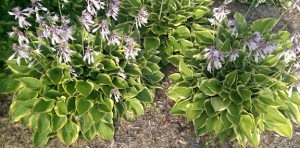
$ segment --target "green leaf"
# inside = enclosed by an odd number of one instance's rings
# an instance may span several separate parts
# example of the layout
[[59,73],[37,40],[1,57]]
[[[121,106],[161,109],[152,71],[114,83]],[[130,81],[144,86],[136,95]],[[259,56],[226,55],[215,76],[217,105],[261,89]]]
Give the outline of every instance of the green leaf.
[[211,117],[216,115],[217,113],[214,109],[212,105],[210,100],[206,100],[204,103],[205,111],[206,109],[206,114]]
[[160,39],[157,37],[148,37],[144,38],[144,45],[143,43],[145,50],[150,51],[148,50],[153,50],[158,49],[158,48],[160,45]]
[[171,74],[168,78],[173,82],[178,82],[182,80],[183,80],[181,74],[179,73],[173,73],[175,74]]
[[62,85],[66,93],[67,93],[72,96],[76,93],[76,87],[75,89],[76,81],[75,80],[65,83]]
[[140,101],[134,98],[127,100],[125,103],[127,107],[128,110],[132,110],[134,112],[138,115],[140,115],[144,114],[144,111],[143,106],[140,102]]
[[87,96],[92,92],[93,88],[93,84],[90,82],[85,81],[81,80],[79,80],[76,82],[76,86],[75,86],[77,91],[81,94],[85,96]]
[[38,96],[38,92],[37,91],[33,91],[27,88],[23,88],[17,92],[15,96],[16,100],[22,101],[26,101],[34,99]]
[[167,92],[167,96],[172,99],[176,101],[181,99],[185,99],[186,98],[192,94],[193,90],[191,87],[172,87],[168,89]]
[[74,113],[76,109],[76,98],[74,97],[69,97],[68,99],[67,97],[66,106],[67,104],[67,109],[69,113]]
[[129,64],[131,65],[127,65],[124,69],[126,73],[127,74],[135,76],[139,76],[143,74],[142,73],[138,65],[134,64]]
[[127,81],[124,79],[118,76],[116,76],[113,80],[112,82],[115,87],[119,89],[124,89],[129,87]]
[[68,114],[67,106],[65,102],[63,101],[57,101],[55,106],[54,109],[55,113],[60,117],[62,117]]
[[97,75],[97,82],[101,85],[112,85],[112,81],[109,75],[108,74],[104,74],[100,73]]
[[49,138],[48,136],[49,132],[41,132],[43,133],[39,132],[35,132],[34,134],[33,132],[33,141],[34,147],[40,147],[44,145],[48,142]]
[[198,44],[204,44],[202,43],[209,44],[213,43],[214,38],[213,34],[209,31],[195,31],[193,32],[196,37],[196,40]]
[[150,103],[153,102],[154,97],[150,91],[150,90],[146,88],[142,90],[136,97],[139,101]]
[[114,126],[112,124],[102,123],[104,122],[99,122],[95,124],[96,129],[97,133],[97,135],[106,140],[112,140],[114,136]]
[[160,71],[158,71],[152,74],[153,75],[148,75],[146,76],[149,81],[153,83],[157,83],[161,81],[164,77],[165,75]]
[[243,100],[237,91],[233,90],[231,90],[229,94],[229,96],[230,100],[231,100],[236,104],[241,104],[241,103]]
[[22,62],[19,66],[17,63],[17,60],[10,60],[6,61],[6,62],[8,66],[13,72],[17,74],[28,75],[32,70],[32,68],[29,68],[26,64],[25,66]]
[[222,111],[226,109],[229,104],[225,104],[223,103],[223,99],[220,97],[213,97],[211,98],[211,102],[213,109],[217,112],[218,111]]
[[46,73],[49,78],[54,84],[58,84],[62,81],[64,76],[63,73],[63,68],[61,67],[53,67],[55,68],[48,69],[46,72]]
[[251,98],[252,93],[250,89],[247,87],[243,85],[239,85],[237,88],[238,93],[241,97],[243,100],[250,100]]
[[79,124],[81,128],[80,127],[81,132],[85,133],[86,132],[90,129],[93,124],[93,121],[91,117],[87,114],[83,114],[83,115],[79,117],[79,123],[81,124]]
[[227,108],[228,113],[232,115],[237,117],[242,113],[243,107],[242,105],[236,105],[235,103],[231,103]]
[[101,116],[99,115],[103,114],[99,111],[98,107],[99,106],[95,104],[89,111],[89,114],[94,122],[96,123],[100,121],[101,120]]
[[218,117],[216,116],[212,117],[207,118],[206,122],[206,126],[204,127],[206,127],[206,131],[209,132],[213,130],[215,125],[216,125],[217,120],[218,122]]
[[116,65],[115,61],[114,61],[110,59],[102,59],[101,63],[103,64],[104,68],[104,70],[108,71],[113,70],[119,69],[118,68]]
[[0,80],[0,94],[7,94],[12,93],[19,87],[20,83],[20,82],[14,79],[10,78],[7,78]]
[[244,28],[248,25],[247,24],[246,20],[244,16],[238,12],[237,11],[234,15],[234,17],[237,21],[239,28],[243,29]]
[[173,107],[170,111],[170,114],[178,115],[182,114],[186,114],[187,105],[191,103],[192,102],[188,99],[189,100],[178,101]]
[[53,83],[49,78],[47,75],[42,75],[40,79],[41,83],[44,85],[52,85]]
[[265,33],[269,33],[275,26],[277,22],[277,20],[272,18],[263,18],[265,19],[260,19],[253,22],[252,29],[254,31],[259,32],[263,34]]
[[185,26],[178,26],[174,32],[173,35],[176,39],[184,39],[190,37],[190,33],[189,29]]
[[208,115],[204,112],[202,112],[200,116],[201,117],[196,118],[193,122],[193,123],[195,127],[195,129],[199,129],[203,127],[205,128],[205,124],[208,117],[209,118],[209,116],[206,116]]
[[204,81],[201,81],[200,85],[198,82],[199,87],[198,85],[199,89],[200,90],[204,93],[209,96],[215,96],[216,94],[209,89],[206,84],[207,84],[207,80],[202,80]]
[[179,70],[182,75],[183,79],[188,80],[192,79],[193,75],[193,74],[192,70],[188,68],[188,66],[182,61],[184,60],[180,60],[179,65]]
[[218,94],[222,92],[222,87],[217,79],[213,78],[211,79],[209,79],[206,83],[206,85],[213,93]]
[[35,105],[33,109],[33,112],[43,113],[46,112],[50,112],[54,107],[54,101],[50,100],[52,101],[47,101],[42,98],[39,98],[37,103]]
[[21,77],[23,78],[19,78],[19,80],[22,84],[24,86],[27,88],[31,89],[32,90],[39,90],[42,86],[41,82],[37,79],[36,78],[28,77]]
[[31,113],[30,109],[26,108],[23,103],[24,102],[17,102],[15,101],[11,104],[9,112],[10,121],[12,122],[16,122],[20,120],[22,118],[30,114]]
[[61,141],[65,144],[69,146],[71,144],[77,140],[79,133],[79,128],[80,130],[79,126],[70,120],[68,120],[66,124],[57,132],[57,135]]
[[54,132],[60,129],[67,123],[68,119],[66,116],[61,117],[56,115],[54,115],[51,117],[51,121],[52,131]]
[[99,109],[100,107],[101,111],[107,112],[111,112],[113,108],[114,104],[113,100],[111,99],[107,99],[109,98],[105,99],[107,98],[103,99],[103,102],[101,103]]
[[97,134],[96,131],[95,125],[92,125],[90,129],[83,134],[83,137],[88,140],[92,140],[96,135]]
[[227,88],[231,88],[231,86],[235,83],[237,74],[237,71],[234,71],[226,75],[224,83],[224,86]]
[[77,111],[79,114],[80,115],[84,114],[85,113],[93,106],[93,102],[90,101],[85,99],[86,98],[80,97],[76,99],[76,107]]

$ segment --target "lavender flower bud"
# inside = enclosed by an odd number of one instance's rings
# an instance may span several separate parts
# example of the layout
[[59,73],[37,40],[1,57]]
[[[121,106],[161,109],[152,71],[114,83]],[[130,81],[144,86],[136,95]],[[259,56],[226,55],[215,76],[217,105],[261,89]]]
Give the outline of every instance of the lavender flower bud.
[[148,13],[145,7],[142,7],[137,16],[135,19],[135,23],[137,28],[143,26],[141,25],[145,25],[147,23],[147,19]]
[[222,65],[221,61],[224,61],[224,56],[223,52],[216,50],[214,46],[210,47],[212,48],[206,48],[205,50],[206,52],[204,56],[208,61],[208,65],[207,70],[211,73],[213,68],[218,69],[219,69],[223,66]]
[[114,88],[111,93],[110,96],[111,99],[113,95],[115,100],[117,102],[119,102],[120,97],[120,93],[118,89],[119,88]]
[[86,11],[88,10],[84,10],[82,13],[81,19],[83,24],[88,32],[90,32],[90,26],[93,26],[94,24],[93,18],[91,14],[88,12]]
[[136,43],[133,38],[127,37],[125,39],[126,43],[127,41],[127,46],[123,47],[126,49],[125,55],[125,59],[129,60],[130,59],[136,59],[136,56],[138,56],[138,51],[142,51],[141,50],[140,48],[135,48],[135,45]]
[[214,8],[213,11],[214,14],[213,14],[216,20],[220,23],[225,19],[230,12],[229,10],[225,9],[225,5],[223,5],[217,8]]
[[104,9],[105,4],[106,3],[102,2],[102,0],[86,0],[88,5],[87,7],[87,11],[92,15],[97,15],[97,11],[96,10]]
[[98,27],[92,30],[93,34],[94,33],[100,28],[101,28],[101,34],[102,38],[108,40],[108,36],[110,33],[110,31],[108,27],[108,23],[107,20],[102,20]]
[[233,49],[235,50],[230,51],[228,55],[226,56],[229,56],[229,61],[232,62],[236,61],[237,57],[239,57],[239,54],[237,49]]
[[108,45],[115,45],[113,46],[117,45],[120,45],[120,42],[121,38],[116,31],[115,29],[114,31],[112,31],[108,39]]
[[112,17],[116,22],[117,20],[117,18],[119,10],[120,0],[111,0],[109,4],[109,8],[107,14],[105,14],[109,17]]

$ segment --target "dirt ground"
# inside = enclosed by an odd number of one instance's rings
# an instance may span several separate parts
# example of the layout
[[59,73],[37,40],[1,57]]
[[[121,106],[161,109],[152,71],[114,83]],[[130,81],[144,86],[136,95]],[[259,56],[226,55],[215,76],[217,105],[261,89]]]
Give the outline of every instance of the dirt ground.
[[[170,86],[171,82],[167,79],[164,79],[163,88],[162,90],[158,90],[156,94],[155,102],[152,106],[145,109],[145,114],[136,118],[138,119],[130,124],[124,121],[117,121],[115,137],[113,141],[105,141],[98,137],[95,138],[91,141],[87,141],[79,139],[69,147],[79,148],[83,147],[90,148],[108,147],[117,148],[149,148],[191,148],[214,147],[222,148],[241,147],[234,142],[228,142],[221,144],[215,141],[211,141],[209,135],[201,137],[196,137],[193,130],[193,125],[186,121],[185,117],[168,115],[168,113],[173,103],[165,94],[166,89]],[[18,148],[29,147],[33,147],[30,130],[20,124],[8,123],[8,112],[11,101],[11,97],[6,95],[0,95],[0,147],[9,148],[13,147]],[[261,142],[259,147],[264,148],[296,148],[300,147],[300,127],[295,125],[294,128],[294,136],[290,139],[281,137],[272,132],[266,132],[261,135]],[[250,11],[247,16],[247,20],[250,22],[258,18],[271,17],[279,17],[282,10],[275,6],[267,5],[261,5],[261,6]],[[300,13],[295,11],[284,15],[278,25],[276,30],[286,25],[289,31],[294,32],[300,25]],[[233,12],[238,11],[245,15],[249,7],[246,5],[238,3],[229,4],[228,8]],[[49,140],[47,144],[43,147],[50,148],[54,147],[56,148],[67,147],[61,143],[57,137]],[[168,75],[177,71],[177,69],[169,65],[164,74]],[[163,125],[163,114],[172,122],[169,124]],[[222,1],[216,1],[215,6],[221,5]]]

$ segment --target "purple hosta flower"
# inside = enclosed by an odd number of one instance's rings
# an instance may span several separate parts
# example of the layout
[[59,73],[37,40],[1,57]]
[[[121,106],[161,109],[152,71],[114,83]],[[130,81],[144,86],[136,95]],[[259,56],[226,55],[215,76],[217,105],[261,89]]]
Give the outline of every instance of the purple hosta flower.
[[84,61],[88,60],[88,64],[94,63],[94,56],[93,58],[94,55],[92,54],[98,55],[97,51],[96,53],[89,45],[86,47],[86,52],[83,58],[83,62]]
[[28,16],[31,15],[27,13],[27,14],[20,10],[20,7],[16,7],[12,9],[12,12],[8,12],[9,14],[10,15],[14,15],[16,20],[18,20],[19,24],[20,27],[22,28],[27,27],[32,25],[24,19],[26,18],[22,15]]
[[15,27],[12,27],[13,31],[14,32],[10,32],[8,33],[9,37],[18,37],[18,41],[20,46],[22,46],[29,43],[29,40],[24,36],[23,32],[22,32]]
[[109,31],[108,25],[109,25],[107,20],[102,20],[98,27],[92,30],[94,31],[91,32],[95,33],[100,27],[101,29],[101,34],[102,38],[108,40],[108,36],[110,33],[110,29]]
[[147,23],[147,19],[149,18],[147,18],[149,13],[147,11],[145,7],[142,7],[137,16],[135,19],[135,23],[137,28],[143,26],[141,25],[145,25]]
[[279,60],[282,56],[284,57],[284,61],[287,63],[289,63],[292,59],[296,59],[296,53],[292,51],[289,50],[287,51],[282,52],[279,56]]
[[235,50],[230,51],[228,55],[226,56],[229,56],[229,61],[232,62],[236,61],[237,57],[239,57],[239,53],[237,49],[233,49]]
[[261,41],[261,36],[259,32],[257,32],[253,33],[253,34],[249,39],[248,38],[244,45],[244,51],[246,47],[247,46],[248,46],[250,50],[250,51],[254,50],[259,47],[259,45]]
[[228,25],[231,29],[230,30],[231,35],[237,37],[238,36],[237,21],[235,20],[230,20],[228,21]]
[[259,57],[263,59],[265,59],[266,55],[271,54],[277,47],[274,42],[271,44],[262,44],[258,47],[252,50],[251,52],[253,52],[256,64],[257,63],[260,61],[258,61]]
[[61,23],[60,35],[63,42],[67,42],[69,39],[74,40],[76,39],[72,37],[72,27],[69,26],[70,21],[68,18],[67,20],[65,16],[62,16]]
[[39,2],[42,2],[42,0],[31,0],[32,8],[31,9],[33,10],[36,15],[37,20],[40,20],[41,18],[39,15],[39,11],[41,11],[41,10],[46,12],[48,9],[42,6],[43,5]]
[[70,67],[70,71],[71,75],[75,76],[73,77],[78,77],[78,73],[75,71],[73,67]]
[[71,56],[74,51],[68,49],[67,43],[62,43],[62,45],[61,43],[58,51],[57,54],[59,58],[59,63],[62,63],[64,61],[66,63],[70,62],[71,60]]
[[124,69],[120,69],[120,70],[117,75],[123,78],[124,79],[126,79],[126,75]]
[[60,33],[62,32],[60,30],[56,25],[52,24],[50,29],[51,31],[51,43],[54,45],[62,43],[61,42]]
[[115,30],[111,32],[108,39],[108,45],[115,45],[113,46],[117,45],[120,45],[120,42],[121,38],[116,31],[117,30]]
[[291,98],[293,93],[293,88],[296,88],[298,95],[300,92],[300,80],[299,80],[296,82],[292,83],[288,92],[288,97]]
[[219,69],[223,66],[222,65],[221,61],[224,61],[224,56],[223,52],[219,51],[213,46],[210,48],[206,48],[205,50],[206,52],[204,56],[205,56],[205,57],[208,61],[208,65],[207,70],[211,73],[213,68],[218,69]]
[[225,5],[221,5],[220,7],[216,8],[213,9],[213,13],[215,14],[213,14],[216,20],[220,23],[225,19],[230,12],[230,11],[225,8]]
[[111,99],[113,95],[115,100],[117,102],[119,102],[120,97],[120,93],[118,89],[119,88],[114,88],[111,93],[110,96]]
[[140,48],[136,48],[135,45],[136,43],[134,39],[129,37],[125,37],[125,41],[127,42],[127,46],[125,46],[126,51],[125,52],[125,59],[129,60],[130,59],[136,59],[136,56],[138,56],[138,51],[142,51],[141,50]]
[[116,22],[117,20],[117,18],[119,10],[120,0],[111,0],[109,4],[109,8],[107,14],[105,14],[109,17],[112,17]]
[[29,50],[30,52],[29,46],[24,46],[22,47],[18,45],[14,44],[13,44],[12,48],[15,53],[11,56],[10,56],[8,60],[12,60],[17,54],[17,63],[20,67],[21,60],[22,58],[25,59],[26,63],[27,63],[32,60],[32,57],[29,56]]
[[86,0],[87,4],[88,4],[87,7],[87,11],[92,15],[97,15],[97,11],[96,10],[104,9],[105,3],[101,0]]
[[211,24],[212,26],[217,25],[216,22],[217,21],[213,18],[208,18],[208,20]]
[[38,21],[39,27],[42,29],[38,30],[37,29],[37,33],[39,38],[44,38],[42,37],[46,38],[50,37],[51,33],[51,29],[50,28],[46,23],[45,21],[41,20]]
[[94,23],[92,15],[88,12],[86,11],[88,10],[84,10],[82,13],[81,20],[82,18],[82,22],[87,31],[90,32],[90,26],[93,26],[95,22]]

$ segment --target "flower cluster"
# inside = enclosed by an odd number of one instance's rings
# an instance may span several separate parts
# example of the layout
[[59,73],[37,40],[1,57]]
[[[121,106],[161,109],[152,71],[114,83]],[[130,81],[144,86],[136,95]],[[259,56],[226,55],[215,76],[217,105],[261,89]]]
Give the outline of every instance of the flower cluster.
[[220,62],[224,61],[224,57],[225,57],[223,53],[224,52],[219,51],[213,46],[210,48],[203,49],[206,51],[206,52],[204,56],[205,56],[205,57],[208,61],[207,71],[212,72],[212,68],[219,69],[222,67],[222,63]]
[[258,32],[254,32],[252,36],[245,42],[244,47],[244,51],[246,47],[248,47],[250,51],[250,55],[253,55],[256,63],[260,62],[259,61],[259,58],[265,59],[265,58],[267,55],[272,53],[277,47],[275,43],[276,42],[264,43],[262,42],[261,38],[261,34]]

